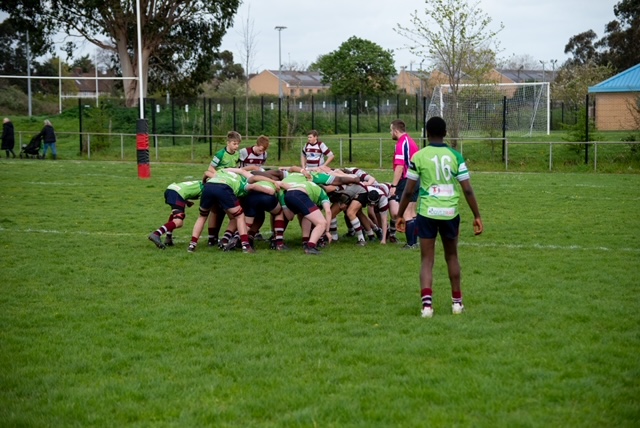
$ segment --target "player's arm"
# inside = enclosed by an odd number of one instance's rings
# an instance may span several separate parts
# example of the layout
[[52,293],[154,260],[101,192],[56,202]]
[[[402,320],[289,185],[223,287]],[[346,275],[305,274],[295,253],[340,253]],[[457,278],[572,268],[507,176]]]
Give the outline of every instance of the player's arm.
[[327,157],[323,165],[324,167],[328,167],[330,163],[334,160],[335,156],[332,151],[329,151],[326,156],[328,156]]
[[403,171],[404,169],[403,165],[396,165],[394,168],[394,173],[391,186],[390,192],[390,196],[392,196],[396,194],[396,187],[402,178]]
[[301,168],[306,168],[307,164],[307,160],[306,155],[304,151],[304,149],[301,154],[300,162]]
[[276,191],[275,189],[270,187],[261,185],[257,183],[251,183],[247,185],[247,190],[252,190],[258,192],[264,193],[269,195],[273,195],[277,192]]
[[241,168],[226,168],[225,171],[236,173],[236,174],[241,175],[246,178],[249,179],[254,176],[249,172]]
[[412,179],[408,177],[404,191],[401,197],[400,203],[396,217],[396,228],[399,232],[403,233],[405,230],[405,222],[403,218],[404,213],[407,207],[410,202],[411,197],[417,184],[417,180]]
[[474,230],[474,234],[477,235],[481,234],[483,231],[483,225],[479,210],[478,204],[472,187],[470,181],[471,180],[464,180],[459,182],[466,200],[474,216],[474,220],[473,224]]

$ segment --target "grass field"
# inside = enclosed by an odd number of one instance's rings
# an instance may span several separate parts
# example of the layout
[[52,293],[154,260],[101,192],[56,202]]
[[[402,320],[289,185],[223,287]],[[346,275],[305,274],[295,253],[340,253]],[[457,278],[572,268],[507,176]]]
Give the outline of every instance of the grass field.
[[[291,252],[277,254],[259,242],[257,254],[225,253],[201,245],[194,255],[185,250],[197,210],[189,209],[185,228],[176,231],[177,246],[160,252],[146,236],[165,221],[169,212],[162,195],[169,182],[202,177],[203,164],[152,164],[152,179],[139,180],[135,163],[1,159],[0,168],[2,212],[0,216],[0,426],[60,426],[371,427],[459,426],[471,427],[636,427],[640,418],[640,315],[640,283],[637,271],[640,260],[640,175],[632,174],[472,173],[472,179],[483,215],[485,234],[474,238],[468,208],[463,208],[460,247],[466,314],[450,315],[450,292],[440,246],[437,250],[434,290],[434,319],[420,319],[419,254],[390,245],[359,248],[343,238],[315,258],[302,254],[299,229],[293,224],[286,236]],[[388,180],[389,171],[369,171]]]

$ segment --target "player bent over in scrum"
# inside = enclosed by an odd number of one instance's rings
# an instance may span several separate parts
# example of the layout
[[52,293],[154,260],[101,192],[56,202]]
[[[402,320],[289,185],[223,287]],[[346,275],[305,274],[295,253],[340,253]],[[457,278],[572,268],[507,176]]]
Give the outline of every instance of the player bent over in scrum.
[[227,214],[239,232],[242,245],[243,252],[248,253],[255,251],[250,247],[244,213],[237,197],[242,196],[250,189],[248,179],[256,179],[250,173],[244,170],[235,168],[227,168],[227,169],[212,173],[208,171],[206,173],[207,177],[210,177],[204,186],[201,199],[199,216],[194,226],[191,241],[188,248],[188,252],[195,252],[199,237],[203,229],[209,215],[215,205],[219,205]]
[[[302,222],[303,236],[305,228],[309,227],[308,222],[313,225],[305,251],[306,254],[313,255],[321,254],[317,247],[318,240],[323,236],[326,236],[327,242],[331,242],[331,235],[329,231],[329,226],[331,222],[331,208],[329,198],[324,190],[318,185],[308,181],[291,183],[283,182],[279,182],[280,187],[285,190],[284,194],[280,201],[282,206],[289,221],[293,219],[294,214],[299,214],[304,217]],[[320,205],[326,214],[323,216],[319,209]]]
[[[168,246],[174,246],[173,241],[172,232],[176,229],[182,227],[186,216],[185,212],[185,208],[193,205],[192,199],[198,199],[202,193],[203,185],[201,181],[186,181],[188,182],[173,183],[168,186],[164,193],[165,203],[171,207],[172,211],[170,216],[168,222],[149,235],[148,239],[154,243],[160,249],[164,249]],[[161,236],[166,233],[166,238],[164,243],[162,243]]]

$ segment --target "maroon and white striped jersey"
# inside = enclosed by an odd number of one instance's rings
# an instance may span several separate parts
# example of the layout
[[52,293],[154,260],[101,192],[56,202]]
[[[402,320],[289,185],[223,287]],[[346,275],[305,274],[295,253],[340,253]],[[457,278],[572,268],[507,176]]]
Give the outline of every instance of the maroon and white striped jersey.
[[315,144],[306,143],[302,150],[302,154],[306,159],[307,164],[307,168],[313,168],[318,167],[323,165],[326,157],[334,154],[332,152],[325,143],[319,141]]
[[267,157],[267,153],[266,151],[262,154],[259,155],[254,153],[253,147],[248,147],[240,150],[239,155],[240,167],[250,166],[249,165],[261,167],[266,163]]

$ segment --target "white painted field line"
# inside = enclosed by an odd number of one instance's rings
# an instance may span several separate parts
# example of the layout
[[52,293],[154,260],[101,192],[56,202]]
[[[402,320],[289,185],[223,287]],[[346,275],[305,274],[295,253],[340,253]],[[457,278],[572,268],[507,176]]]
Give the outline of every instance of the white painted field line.
[[[611,248],[602,246],[598,247],[586,247],[578,245],[571,245],[567,246],[557,245],[529,244],[491,243],[480,243],[476,242],[460,241],[459,246],[482,248],[502,248],[532,250],[548,250],[571,251],[600,251],[605,252],[616,251],[640,253],[640,248]],[[143,237],[147,236],[146,232],[137,233],[98,231],[77,231],[37,229],[8,229],[0,227],[0,232],[19,233],[30,233],[82,235],[112,236]]]
[[475,247],[480,248],[497,248],[520,249],[560,250],[563,251],[599,251],[608,252],[612,251],[633,252],[640,253],[640,248],[611,248],[602,246],[598,247],[587,247],[576,245],[563,246],[559,245],[554,245],[532,244],[528,245],[520,244],[498,243],[482,243],[459,241],[459,246]]

